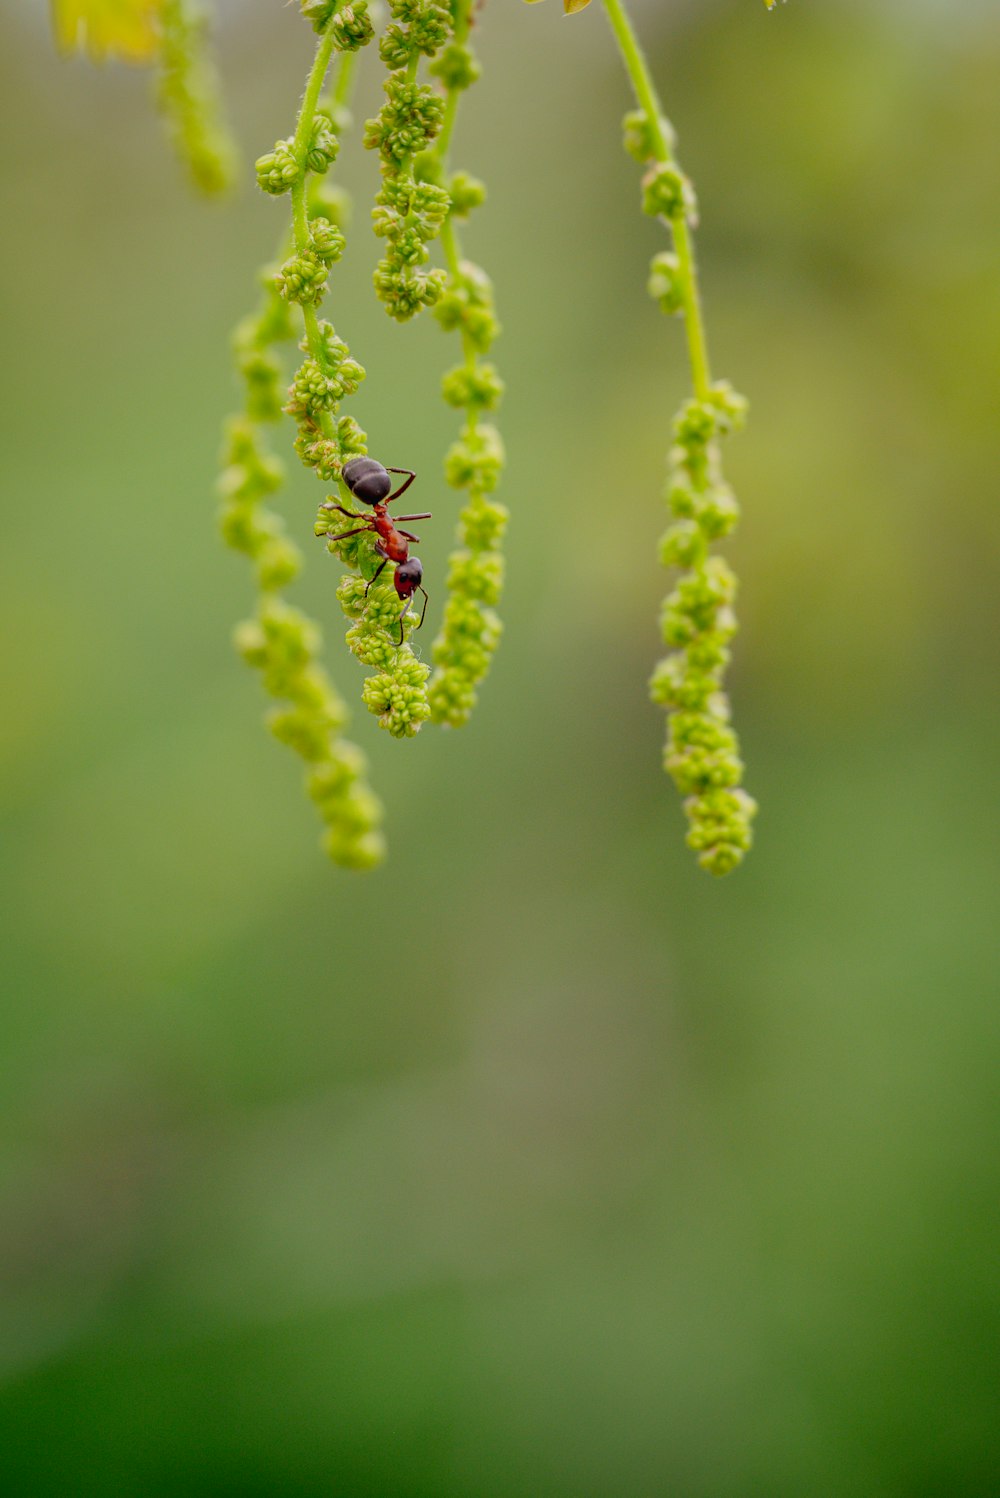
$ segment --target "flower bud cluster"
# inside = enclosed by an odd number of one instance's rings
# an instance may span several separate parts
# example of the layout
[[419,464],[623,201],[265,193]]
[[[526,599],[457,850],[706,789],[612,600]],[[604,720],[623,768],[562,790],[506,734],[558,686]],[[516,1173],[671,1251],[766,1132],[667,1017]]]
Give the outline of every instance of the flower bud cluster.
[[673,251],[661,251],[654,256],[651,263],[648,284],[648,292],[666,315],[678,315],[684,312],[686,292],[684,277],[678,256]]
[[279,293],[288,301],[304,304],[320,302],[327,291],[327,275],[330,268],[342,255],[346,241],[338,227],[321,217],[309,221],[309,244],[303,252],[295,254],[284,262],[277,274],[276,280]]
[[[338,587],[338,601],[352,624],[346,636],[348,646],[360,662],[374,670],[362,688],[362,700],[384,729],[396,738],[413,737],[430,715],[427,694],[428,667],[416,657],[409,643],[399,644],[400,601],[392,582],[391,563],[387,563],[376,581],[372,581],[382,562],[374,547],[374,537],[369,530],[341,541],[337,535],[356,528],[346,517],[324,504],[319,507],[314,533],[327,539],[327,548],[350,569]],[[411,607],[403,618],[404,635],[419,623],[419,616]],[[358,523],[363,523],[366,517],[359,514]]]
[[[643,109],[637,109],[626,114],[623,123],[623,142],[626,150],[630,156],[642,165],[655,161],[659,154],[659,146],[649,117]],[[659,134],[672,151],[675,143],[675,134],[671,122],[664,116],[659,117]]]
[[498,484],[503,464],[503,450],[499,435],[491,425],[477,421],[452,448],[446,460],[446,477],[453,486],[468,489],[468,499],[459,517],[460,548],[451,554],[448,578],[449,593],[441,631],[433,646],[433,658],[437,668],[429,691],[433,720],[453,726],[463,726],[476,706],[478,684],[486,675],[503,630],[495,609],[500,600],[504,577],[504,560],[500,547],[509,516],[507,508],[490,496]]
[[350,4],[345,4],[345,0],[300,0],[300,11],[304,18],[309,21],[317,34],[329,33],[337,50],[342,53],[356,51],[372,40],[374,32],[368,12],[368,0],[356,0]]
[[348,713],[325,672],[317,665],[318,631],[302,613],[278,599],[264,596],[256,618],[237,627],[235,643],[244,660],[260,672],[266,692],[284,704],[269,715],[268,722],[272,733],[308,763],[306,788],[325,825],[324,848],[334,862],[353,869],[370,869],[382,861],[385,849],[381,831],[382,807],[365,782],[367,765],[361,750],[339,738]]
[[389,0],[389,8],[393,19],[386,28],[379,49],[381,58],[391,70],[405,68],[418,59],[420,54],[431,57],[447,42],[451,34],[452,20],[448,0]]
[[297,419],[304,418],[314,423],[320,413],[334,413],[343,397],[355,394],[366,374],[362,366],[350,356],[349,348],[336,334],[331,324],[320,320],[316,337],[302,340],[300,347],[306,356],[296,372],[289,390],[289,398],[285,411]]
[[370,43],[374,36],[374,28],[368,13],[368,0],[354,0],[355,3],[335,5],[336,12],[330,30],[336,49],[342,53],[356,52]]
[[269,266],[262,277],[267,295],[258,314],[243,318],[234,331],[232,343],[238,369],[244,381],[246,415],[252,423],[273,422],[280,419],[285,396],[285,375],[283,366],[273,349],[274,345],[291,339],[294,335],[288,309],[273,292],[275,273]]
[[421,56],[433,57],[445,46],[444,58],[452,55],[452,19],[450,7],[431,0],[389,0],[393,17],[380,42],[380,54],[390,71],[384,86],[386,101],[378,115],[366,124],[364,144],[380,154],[382,184],[373,214],[375,233],[386,241],[386,250],[373,275],[375,290],[391,318],[407,322],[423,308],[438,303],[445,285],[444,272],[423,270],[429,258],[428,244],[440,233],[450,207],[448,191],[423,168],[431,147],[444,122],[446,102],[438,92],[416,80]]
[[294,136],[279,140],[271,151],[258,158],[255,163],[258,186],[269,195],[279,196],[288,192],[304,181],[308,172],[323,174],[334,161],[339,151],[339,142],[333,117],[325,111],[317,111],[301,145]]
[[674,163],[653,162],[643,179],[642,208],[647,215],[672,221],[683,219],[693,222],[696,217],[697,205],[693,186],[688,178]]
[[726,874],[740,863],[751,845],[751,824],[757,805],[740,787],[744,769],[722,681],[730,658],[729,643],[738,629],[733,609],[737,581],[723,558],[709,554],[709,544],[731,532],[739,517],[737,502],[721,476],[718,439],[742,421],[746,403],[722,383],[711,388],[708,401],[688,400],[675,420],[667,496],[675,521],[660,543],[663,565],[683,569],[683,575],[664,603],[661,621],[663,639],[672,652],[657,665],[650,683],[651,697],[671,714],[664,764],[684,798],[690,826],[687,840],[704,868],[715,874]]
[[475,352],[483,354],[488,352],[500,331],[500,326],[496,316],[492,284],[489,278],[481,268],[467,261],[462,261],[450,276],[446,289],[435,309],[435,315],[440,326],[445,331],[460,331],[464,345],[470,345]]
[[276,591],[291,582],[300,569],[301,558],[297,548],[286,538],[281,518],[263,507],[264,500],[283,486],[284,466],[267,448],[249,416],[237,416],[228,421],[223,452],[223,466],[217,487],[224,504],[220,516],[220,529],[227,544],[248,557],[255,565],[258,587],[262,591]]
[[232,185],[235,169],[235,149],[223,116],[220,84],[205,41],[206,18],[198,0],[161,0],[157,9],[160,73],[157,86],[157,99],[169,126],[174,145],[195,186],[207,194],[218,194]]

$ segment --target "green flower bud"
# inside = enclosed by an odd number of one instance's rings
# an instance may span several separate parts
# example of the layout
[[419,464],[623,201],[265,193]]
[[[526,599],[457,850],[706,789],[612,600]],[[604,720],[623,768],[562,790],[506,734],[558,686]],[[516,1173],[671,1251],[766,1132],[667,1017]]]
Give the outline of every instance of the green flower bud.
[[473,432],[455,443],[449,451],[445,463],[446,480],[452,487],[473,489],[483,493],[492,491],[498,484],[504,461],[503,447],[499,434],[493,426],[480,423]]
[[311,171],[322,174],[335,160],[339,152],[339,141],[334,129],[332,117],[323,111],[317,111],[312,123],[309,140],[306,150],[306,164]]
[[481,494],[474,494],[460,516],[460,538],[465,546],[473,551],[486,551],[495,549],[502,539],[509,517],[509,512],[504,505],[488,500]]
[[430,67],[430,72],[439,79],[447,90],[465,90],[480,79],[482,69],[472,50],[467,44],[452,41]]
[[344,388],[338,379],[324,374],[316,360],[308,357],[297,370],[289,393],[290,399],[285,409],[293,416],[306,415],[314,418],[322,411],[332,409],[344,394]]
[[477,362],[474,366],[462,365],[456,366],[442,378],[442,392],[446,403],[458,408],[493,410],[500,404],[504,391],[504,385],[494,365]]
[[648,285],[649,294],[659,305],[662,311],[668,315],[676,315],[684,312],[685,302],[685,289],[679,261],[676,255],[668,251],[662,251],[653,257]]
[[342,256],[346,243],[344,235],[336,225],[321,216],[310,219],[310,247],[312,253],[326,268],[337,262]]
[[355,52],[370,43],[374,35],[374,29],[368,13],[367,0],[353,0],[353,3],[345,6],[337,12],[329,31],[334,40],[334,44],[339,52]]
[[393,73],[385,84],[387,101],[379,115],[365,124],[364,144],[369,149],[378,149],[384,160],[391,165],[399,165],[428,146],[440,130],[444,114],[444,101],[427,86],[408,82],[403,74]]
[[389,23],[379,43],[379,54],[382,61],[392,70],[405,69],[416,50],[405,29],[394,23]]
[[480,206],[486,200],[486,189],[484,184],[478,179],[465,172],[456,172],[451,177],[448,188],[451,201],[451,211],[455,218],[462,220],[466,219],[474,209]]
[[716,682],[712,676],[692,668],[688,654],[683,651],[667,657],[658,664],[650,680],[650,695],[653,701],[671,710],[702,711],[706,709],[716,689]]
[[690,400],[684,406],[673,423],[678,446],[682,449],[682,453],[704,448],[715,434],[718,426],[718,413],[714,408],[696,400]]
[[679,518],[688,518],[694,516],[698,508],[698,496],[690,485],[678,479],[674,479],[669,485],[667,491],[667,500],[672,513]]
[[642,211],[651,216],[671,220],[679,218],[693,219],[696,212],[696,202],[692,185],[687,177],[673,164],[659,162],[650,168],[643,180]]
[[372,278],[377,294],[391,316],[398,321],[407,321],[415,315],[425,306],[432,306],[439,300],[445,285],[445,272],[433,271],[428,274],[404,272],[391,258],[381,260]]
[[326,716],[295,707],[274,710],[268,715],[268,725],[275,738],[290,747],[304,759],[313,762],[322,762],[328,754],[330,734],[336,730],[337,724],[326,720]]
[[443,331],[460,330],[478,352],[486,353],[501,330],[494,312],[492,286],[489,279],[481,269],[467,262],[461,262],[461,281],[449,283],[434,313]]
[[428,2],[422,9],[420,13],[410,24],[410,35],[414,44],[420,52],[427,56],[432,56],[440,49],[447,39],[451,28],[451,15],[446,7]]
[[[658,158],[659,146],[654,140],[648,116],[643,110],[636,110],[626,114],[623,122],[624,144],[626,152],[643,165]],[[672,152],[675,144],[675,134],[672,126],[666,118],[661,116],[659,122],[662,133]]]
[[302,559],[298,548],[284,536],[277,535],[268,539],[257,559],[257,573],[258,583],[262,591],[275,591],[283,588],[293,581],[301,569]]
[[720,432],[727,432],[741,428],[745,423],[748,407],[747,399],[734,390],[728,382],[720,381],[713,385],[710,394],[710,400],[717,413],[717,425]]
[[704,539],[698,524],[691,520],[683,520],[672,526],[665,534],[660,543],[660,560],[665,567],[691,567],[702,558],[704,551]]
[[[282,404],[281,363],[265,349],[252,347],[238,353],[238,366],[246,384],[246,408],[248,417],[255,422],[277,421],[280,417]],[[274,487],[280,487],[280,479]]]
[[311,250],[303,254],[290,257],[281,267],[275,278],[276,289],[285,300],[301,304],[314,304],[323,299],[327,289],[327,265]]
[[315,32],[319,33],[323,32],[341,0],[300,0],[300,11],[302,15],[312,26]]
[[292,138],[276,142],[274,150],[258,158],[255,165],[258,186],[264,191],[272,195],[280,195],[289,191],[294,184],[300,180],[303,174],[302,164],[297,160],[292,149],[294,143]]
[[450,589],[478,602],[488,605],[496,605],[499,601],[504,579],[504,559],[498,552],[479,553],[475,555],[470,552],[458,552],[451,556],[448,584]]
[[740,514],[739,506],[731,490],[725,484],[717,484],[705,493],[698,508],[698,524],[704,536],[710,540],[721,539],[733,530],[738,522]]

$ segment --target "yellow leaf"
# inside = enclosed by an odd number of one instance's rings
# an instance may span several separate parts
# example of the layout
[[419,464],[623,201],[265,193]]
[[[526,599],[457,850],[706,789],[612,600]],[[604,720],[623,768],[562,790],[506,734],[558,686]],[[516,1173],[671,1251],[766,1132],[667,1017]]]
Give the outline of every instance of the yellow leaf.
[[564,0],[564,10],[566,14],[571,14],[580,10],[590,3],[590,0]]
[[156,23],[162,0],[52,0],[52,18],[57,44],[64,51],[86,50],[95,61],[109,56],[139,64],[151,62],[159,50],[159,35]]

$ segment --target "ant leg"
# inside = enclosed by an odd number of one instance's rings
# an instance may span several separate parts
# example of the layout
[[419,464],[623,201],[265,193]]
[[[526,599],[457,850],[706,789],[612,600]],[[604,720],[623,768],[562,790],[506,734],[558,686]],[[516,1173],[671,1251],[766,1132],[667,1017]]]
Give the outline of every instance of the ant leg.
[[412,533],[401,529],[398,533],[411,542],[417,544],[420,542],[420,538]]
[[386,558],[381,563],[376,572],[367,583],[364,596],[367,597],[369,590],[378,578],[386,566]]
[[399,647],[402,647],[405,638],[404,621],[407,613],[410,609],[411,603],[411,599],[407,598],[398,619],[400,635]]
[[390,503],[401,495],[412,483],[416,476],[414,471],[396,468],[387,468],[385,471],[403,475],[408,475],[405,480],[385,501],[386,504]]
[[363,525],[347,532],[340,533],[332,532],[327,532],[326,534],[331,540],[340,541],[372,529],[370,525]]
[[[406,615],[410,610],[412,602],[412,594],[406,601],[399,617],[400,638],[399,645],[402,646],[404,642],[404,627],[403,622]],[[423,625],[429,600],[426,590],[423,586],[418,584],[419,590],[424,594],[424,602],[420,618],[414,630],[420,629]]]
[[328,511],[338,511],[349,518],[357,520],[363,517],[356,513],[346,509],[340,504],[333,501],[328,501],[319,507]]
[[396,515],[394,518],[396,522],[401,521],[409,521],[433,518],[431,512],[423,512],[418,514]]

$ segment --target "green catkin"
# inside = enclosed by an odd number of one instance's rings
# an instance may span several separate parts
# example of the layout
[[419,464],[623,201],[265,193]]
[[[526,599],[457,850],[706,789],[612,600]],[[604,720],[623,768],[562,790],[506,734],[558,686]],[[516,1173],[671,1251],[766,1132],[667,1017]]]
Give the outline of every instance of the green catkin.
[[448,155],[460,94],[478,79],[481,70],[469,43],[473,0],[451,0],[452,38],[430,69],[446,88],[443,126],[433,152],[421,160],[422,172],[447,188],[451,207],[440,233],[448,270],[444,292],[434,310],[442,329],[460,333],[464,360],[445,375],[441,389],[446,403],[465,413],[463,432],[446,457],[445,474],[450,485],[469,492],[459,519],[459,548],[451,554],[443,625],[433,647],[434,671],[429,696],[433,721],[451,726],[463,726],[477,703],[477,685],[486,675],[502,629],[495,610],[503,587],[504,561],[500,547],[508,516],[507,508],[493,498],[505,460],[497,428],[482,417],[499,406],[504,387],[497,370],[486,358],[499,331],[490,281],[483,270],[463,260],[457,225],[486,199],[481,182],[465,173],[448,174]]
[[157,98],[178,154],[196,188],[213,196],[227,190],[234,181],[236,150],[224,117],[219,80],[206,43],[207,17],[196,0],[162,0],[158,12],[160,73],[157,84]]
[[670,652],[657,666],[650,682],[651,695],[670,715],[664,764],[682,795],[690,826],[687,841],[704,869],[721,876],[738,866],[751,846],[756,803],[741,787],[743,767],[722,680],[730,658],[729,644],[737,628],[733,607],[737,581],[724,559],[711,553],[711,545],[733,531],[739,517],[738,503],[723,479],[720,440],[743,422],[747,403],[725,384],[712,382],[700,306],[691,230],[695,212],[694,192],[674,157],[674,133],[663,112],[622,0],[603,0],[640,105],[625,121],[625,149],[646,168],[642,186],[642,210],[668,225],[674,246],[653,259],[648,290],[664,312],[684,318],[694,391],[675,419],[666,496],[675,520],[660,544],[664,565],[681,569],[681,577],[663,605],[662,633]]
[[386,242],[386,250],[374,273],[374,287],[388,314],[398,321],[407,321],[425,307],[436,305],[445,289],[444,271],[423,269],[429,258],[428,244],[440,234],[451,204],[445,187],[420,176],[415,167],[441,131],[445,115],[445,100],[432,87],[417,81],[421,57],[434,57],[448,42],[452,32],[451,8],[434,0],[388,0],[392,18],[381,39],[379,53],[390,72],[384,86],[386,101],[378,115],[366,123],[364,146],[379,152],[382,182],[373,214],[375,233]]
[[[349,520],[326,507],[335,501],[352,510],[351,496],[340,478],[345,461],[367,452],[367,437],[352,417],[339,415],[340,401],[356,392],[366,373],[329,321],[319,319],[318,308],[327,290],[327,273],[343,252],[345,241],[335,206],[321,180],[337,153],[346,111],[335,99],[329,108],[319,107],[320,92],[333,53],[343,53],[345,64],[374,37],[366,0],[332,4],[325,0],[302,0],[300,8],[319,35],[316,55],[294,134],[256,162],[259,186],[274,196],[290,193],[292,212],[292,251],[276,275],[278,296],[300,307],[304,336],[300,346],[305,356],[292,381],[285,409],[299,428],[294,450],[322,482],[339,487],[320,507],[314,530],[353,572],[337,590],[341,606],[351,622],[346,641],[360,662],[376,669],[362,689],[362,702],[394,738],[412,737],[429,715],[426,684],[430,669],[417,660],[408,642],[396,648],[398,604],[390,575],[384,574],[364,598],[365,583],[373,578],[380,562],[371,533],[340,541],[337,534],[353,528]],[[412,631],[419,617],[409,610],[403,624]]]
[[307,790],[325,825],[324,848],[335,863],[362,870],[377,865],[384,857],[380,804],[367,786],[365,756],[339,734],[348,717],[345,706],[316,659],[319,648],[319,630],[303,613],[284,602],[283,591],[301,569],[301,553],[287,538],[280,518],[266,507],[265,500],[283,484],[283,466],[270,450],[261,427],[281,418],[284,372],[274,346],[293,335],[288,308],[278,295],[273,270],[263,276],[265,291],[258,312],[240,322],[233,344],[245,387],[245,412],[228,421],[219,488],[223,499],[221,526],[225,541],[254,562],[259,592],[256,616],[238,627],[234,643],[246,662],[260,671],[265,690],[281,704],[267,718],[272,733],[307,761]]

